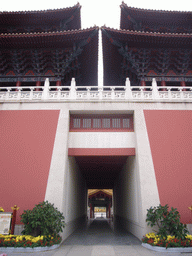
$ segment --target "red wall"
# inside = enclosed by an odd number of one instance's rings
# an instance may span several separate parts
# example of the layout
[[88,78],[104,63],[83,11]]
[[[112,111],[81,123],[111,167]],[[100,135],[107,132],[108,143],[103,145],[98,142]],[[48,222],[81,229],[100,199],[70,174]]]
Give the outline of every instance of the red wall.
[[192,205],[192,198],[191,194],[192,190],[192,111],[176,110],[144,110],[145,118],[154,165],[160,199],[160,203],[163,205],[167,204],[171,207],[177,208],[181,215],[181,221],[185,223],[192,223],[192,215],[188,207]]
[[0,178],[1,182],[0,191],[0,206],[4,208],[4,210],[10,212],[12,206],[16,205],[20,207],[18,212],[17,223],[19,222],[19,215],[22,214],[23,210],[32,209],[35,205],[44,200],[52,154],[58,120],[59,110],[15,110],[11,111],[0,111]]

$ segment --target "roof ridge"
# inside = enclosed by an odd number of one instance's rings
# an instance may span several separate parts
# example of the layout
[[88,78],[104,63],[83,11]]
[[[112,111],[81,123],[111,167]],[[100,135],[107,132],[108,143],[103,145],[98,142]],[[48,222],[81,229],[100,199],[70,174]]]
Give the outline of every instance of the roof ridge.
[[7,14],[24,14],[35,13],[50,12],[59,11],[73,9],[77,8],[81,8],[81,6],[78,1],[77,4],[73,6],[69,7],[65,7],[61,8],[51,9],[37,10],[33,10],[17,11],[6,11],[0,12],[0,15]]
[[94,29],[99,29],[99,27],[97,26],[93,26],[89,28],[78,29],[64,30],[57,31],[43,32],[38,32],[22,33],[1,33],[0,36],[12,36],[21,35],[19,36],[26,35],[36,35],[53,34],[64,33],[68,32],[68,33],[72,32],[71,33],[75,31],[77,32],[90,31]]
[[170,10],[154,9],[148,9],[135,7],[129,6],[125,3],[124,2],[123,0],[122,3],[120,6],[120,8],[125,7],[129,9],[132,9],[140,11],[155,12],[166,13],[170,13],[168,14],[173,13],[171,14],[176,13],[191,13],[192,15],[192,11],[184,11]]
[[174,35],[172,36],[177,35],[177,36],[180,35],[185,35],[189,36],[191,35],[192,37],[192,33],[172,33],[164,32],[166,33],[160,32],[154,32],[142,31],[134,30],[118,29],[112,28],[104,26],[102,26],[101,29],[110,29],[112,31],[117,31],[122,32],[120,31],[124,32],[122,31],[129,32],[133,32],[138,34],[139,33],[144,34],[148,34],[163,35]]

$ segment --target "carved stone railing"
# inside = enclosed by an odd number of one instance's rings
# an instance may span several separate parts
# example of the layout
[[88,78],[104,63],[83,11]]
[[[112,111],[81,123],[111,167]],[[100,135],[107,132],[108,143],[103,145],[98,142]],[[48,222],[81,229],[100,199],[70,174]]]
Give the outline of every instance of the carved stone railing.
[[71,82],[71,86],[49,86],[49,80],[46,78],[44,86],[28,87],[0,87],[0,102],[10,102],[37,101],[128,101],[151,102],[155,101],[172,102],[192,102],[192,87],[168,87],[158,86],[154,78],[152,82],[152,86],[131,86],[128,77],[126,80],[125,86],[105,86],[101,87],[93,86],[77,86],[73,78]]

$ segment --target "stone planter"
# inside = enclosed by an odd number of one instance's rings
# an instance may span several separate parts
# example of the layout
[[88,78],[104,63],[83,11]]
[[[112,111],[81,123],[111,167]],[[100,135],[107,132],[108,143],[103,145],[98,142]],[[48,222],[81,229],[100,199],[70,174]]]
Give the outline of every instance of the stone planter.
[[1,252],[5,253],[16,252],[28,253],[31,252],[29,253],[34,252],[39,252],[51,250],[57,249],[60,245],[61,244],[54,244],[56,245],[41,247],[37,247],[33,248],[27,247],[28,248],[18,247],[0,247],[0,254]]
[[167,253],[165,252],[170,253],[191,253],[192,251],[192,247],[177,247],[167,248],[167,249],[164,247],[157,246],[153,246],[149,244],[145,243],[142,243],[142,246],[150,250],[154,250],[152,251]]

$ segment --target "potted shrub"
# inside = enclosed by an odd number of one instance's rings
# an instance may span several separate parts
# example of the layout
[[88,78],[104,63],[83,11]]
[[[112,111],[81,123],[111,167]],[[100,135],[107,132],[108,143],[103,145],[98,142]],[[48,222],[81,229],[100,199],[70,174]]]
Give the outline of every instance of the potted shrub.
[[170,211],[168,205],[164,206],[160,205],[156,207],[152,207],[147,210],[147,216],[146,221],[149,226],[154,227],[157,229],[155,233],[151,233],[147,234],[143,237],[142,242],[151,246],[156,246],[168,248],[173,247],[192,247],[192,237],[189,233],[187,229],[186,224],[181,223],[180,220],[180,215],[176,208],[171,207]]
[[43,202],[42,202],[37,205],[31,210],[25,210],[23,214],[21,216],[21,221],[24,225],[24,230],[21,232],[25,235],[40,236],[58,235],[63,229],[65,225],[63,213],[59,212],[57,208],[55,208],[53,204],[52,204],[47,201]]

